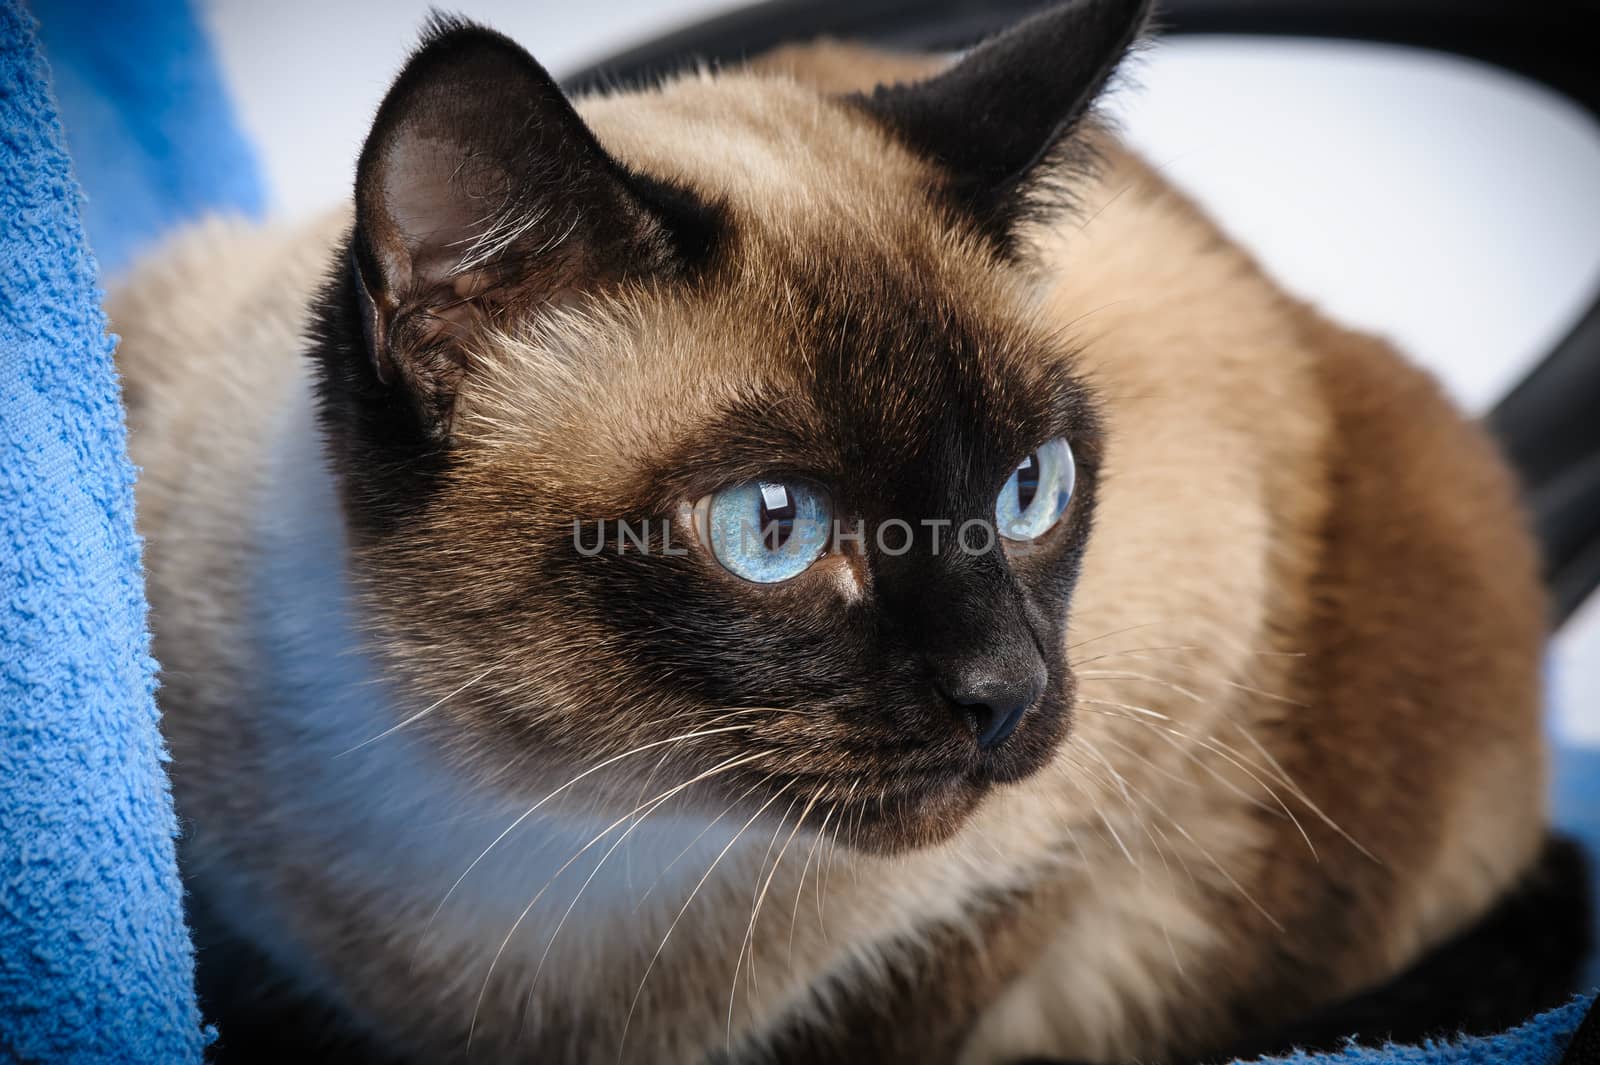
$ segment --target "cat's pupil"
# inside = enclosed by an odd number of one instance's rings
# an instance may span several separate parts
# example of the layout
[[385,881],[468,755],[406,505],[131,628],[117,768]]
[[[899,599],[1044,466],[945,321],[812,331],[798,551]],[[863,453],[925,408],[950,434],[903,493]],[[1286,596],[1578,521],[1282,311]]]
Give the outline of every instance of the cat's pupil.
[[1030,455],[1018,467],[1016,472],[1017,480],[1018,513],[1025,512],[1036,497],[1039,485],[1040,465],[1036,455]]
[[761,503],[760,507],[759,524],[764,542],[768,549],[774,551],[780,550],[788,540],[793,531],[796,508],[791,494],[782,483],[760,482],[759,489]]

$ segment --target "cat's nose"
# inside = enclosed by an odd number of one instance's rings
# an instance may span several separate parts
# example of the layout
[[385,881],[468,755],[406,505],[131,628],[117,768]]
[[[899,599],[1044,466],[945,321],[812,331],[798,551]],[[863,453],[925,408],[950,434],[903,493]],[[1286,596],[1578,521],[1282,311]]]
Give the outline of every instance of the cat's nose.
[[1047,683],[1046,669],[1038,654],[1011,661],[986,660],[966,663],[941,673],[935,680],[940,692],[952,704],[960,719],[972,732],[978,747],[986,752],[996,749],[1013,734],[1029,710],[1041,698]]

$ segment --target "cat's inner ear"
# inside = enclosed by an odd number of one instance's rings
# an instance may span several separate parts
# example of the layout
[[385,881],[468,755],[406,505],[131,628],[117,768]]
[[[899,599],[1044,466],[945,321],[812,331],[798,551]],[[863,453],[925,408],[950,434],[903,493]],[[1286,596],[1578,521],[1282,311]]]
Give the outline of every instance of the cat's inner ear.
[[455,389],[471,367],[471,336],[484,326],[565,302],[622,279],[684,270],[710,243],[717,213],[684,190],[631,172],[607,154],[544,69],[514,42],[484,27],[438,18],[382,103],[358,165],[352,266],[373,371],[384,386],[404,390],[429,433],[446,433]]
[[1080,127],[1094,100],[1147,23],[1151,0],[1065,0],[973,48],[950,68],[920,83],[878,87],[872,94],[852,97],[909,146],[941,168],[958,207],[1007,253],[1013,250],[1017,226],[1033,213],[1050,187],[1054,165],[1062,162],[1073,133]]

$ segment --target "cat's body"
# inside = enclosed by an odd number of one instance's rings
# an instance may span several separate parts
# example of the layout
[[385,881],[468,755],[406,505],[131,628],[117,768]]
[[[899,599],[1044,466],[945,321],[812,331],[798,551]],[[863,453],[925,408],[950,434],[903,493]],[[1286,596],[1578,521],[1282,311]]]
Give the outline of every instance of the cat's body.
[[[1481,915],[1531,865],[1544,835],[1537,668],[1542,624],[1534,561],[1508,478],[1483,437],[1381,343],[1340,330],[1284,295],[1184,199],[1101,133],[1102,166],[1074,177],[1072,213],[1028,225],[1029,269],[976,281],[970,247],[926,234],[906,191],[932,183],[921,162],[860,114],[818,94],[903,78],[923,61],[830,48],[778,56],[770,70],[701,77],[579,105],[606,150],[633,167],[720,195],[771,231],[745,247],[747,277],[785,278],[804,301],[804,272],[897,242],[933,277],[1031,318],[1064,347],[1102,422],[1090,536],[1062,641],[1076,673],[1071,732],[1037,772],[991,791],[942,837],[912,848],[848,844],[868,817],[838,793],[757,787],[637,814],[641,803],[723,763],[663,767],[670,732],[586,760],[555,755],[509,784],[501,770],[522,753],[456,731],[447,714],[518,667],[469,655],[474,639],[400,633],[362,594],[428,614],[427,581],[448,585],[450,558],[417,554],[384,577],[366,568],[381,527],[346,518],[352,465],[320,431],[304,335],[347,218],[281,231],[215,224],[183,239],[114,296],[140,501],[186,874],[219,943],[234,939],[408,1061],[479,1060],[693,1062],[724,1052],[738,1060],[999,1060],[1041,1053],[1110,1061],[1204,1053],[1380,982]],[[582,407],[593,381],[561,378],[611,449],[669,432],[639,413],[683,388],[691,398],[761,372],[731,325],[714,353],[675,354],[671,337],[608,379],[610,405]],[[523,393],[513,371],[460,407],[467,429],[531,480],[558,483],[586,459],[518,450],[514,418],[579,420]],[[535,595],[522,647],[621,641]],[[440,588],[456,599],[490,593],[507,561],[467,556],[486,567],[481,583]],[[616,761],[524,817],[538,799],[608,757]],[[695,397],[660,416],[693,424]],[[841,598],[875,594],[839,575]],[[517,358],[551,369],[526,341]]]

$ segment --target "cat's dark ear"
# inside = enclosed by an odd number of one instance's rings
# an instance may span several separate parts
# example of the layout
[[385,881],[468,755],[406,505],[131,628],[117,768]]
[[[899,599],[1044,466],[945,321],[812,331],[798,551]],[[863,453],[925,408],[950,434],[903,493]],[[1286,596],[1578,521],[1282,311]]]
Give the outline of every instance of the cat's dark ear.
[[870,95],[855,98],[913,149],[943,168],[957,203],[1002,249],[1011,249],[1016,226],[1035,206],[1041,180],[1048,185],[1049,167],[1088,112],[1097,94],[1147,24],[1150,0],[1067,0],[976,46],[950,68],[920,83],[879,87]]
[[606,153],[546,71],[522,48],[498,33],[463,21],[435,16],[420,46],[385,97],[358,162],[352,268],[372,370],[383,387],[402,391],[428,434],[446,434],[456,386],[470,369],[469,339],[479,327],[509,314],[536,314],[540,306],[565,301],[622,278],[683,270],[708,249],[717,213],[683,190],[629,171]]

